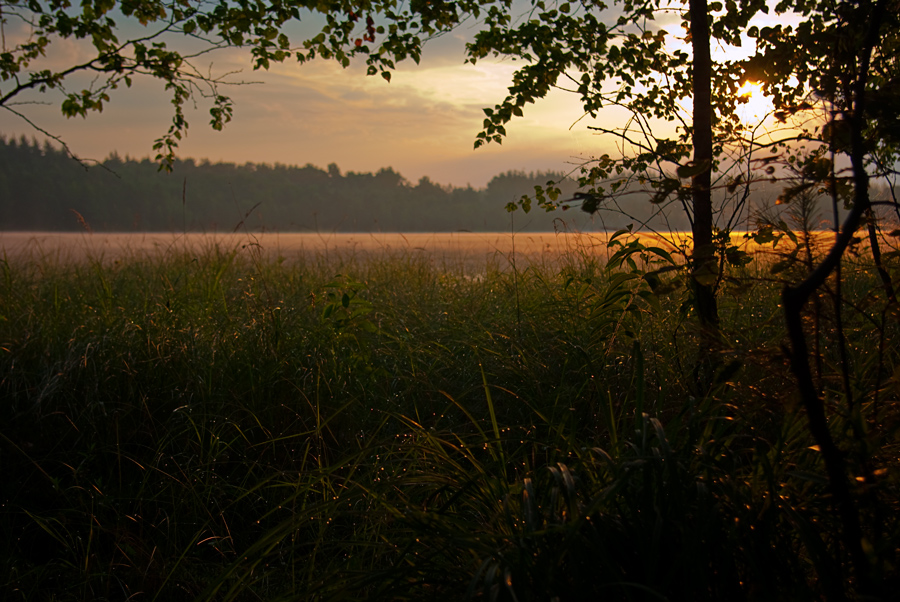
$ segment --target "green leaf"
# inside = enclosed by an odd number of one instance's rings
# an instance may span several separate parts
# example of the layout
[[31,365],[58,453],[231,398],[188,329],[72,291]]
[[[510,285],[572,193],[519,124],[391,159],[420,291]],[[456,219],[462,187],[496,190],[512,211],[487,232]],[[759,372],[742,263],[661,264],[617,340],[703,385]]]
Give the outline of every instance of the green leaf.
[[710,169],[710,162],[707,160],[697,163],[692,161],[685,165],[682,165],[677,168],[676,172],[679,178],[684,179],[688,179],[705,172]]
[[644,248],[646,252],[651,253],[665,260],[669,263],[674,265],[675,261],[669,252],[659,247],[652,246]]

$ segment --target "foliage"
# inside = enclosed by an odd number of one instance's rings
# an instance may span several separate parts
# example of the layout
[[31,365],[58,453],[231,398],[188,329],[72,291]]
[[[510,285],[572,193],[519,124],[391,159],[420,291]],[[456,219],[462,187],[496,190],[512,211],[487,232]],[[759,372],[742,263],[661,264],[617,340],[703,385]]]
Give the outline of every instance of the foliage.
[[[894,280],[883,259],[869,188],[872,169],[878,177],[891,177],[898,148],[890,117],[883,125],[872,119],[880,114],[885,94],[890,95],[896,74],[896,1],[882,1],[813,6],[800,3],[796,10],[804,17],[795,34],[790,28],[767,28],[759,33],[761,54],[748,62],[763,74],[787,113],[811,107],[810,99],[821,105],[826,118],[803,132],[803,137],[820,140],[819,148],[798,157],[790,151],[788,160],[802,176],[800,183],[786,190],[785,203],[817,186],[831,194],[837,235],[829,253],[799,282],[785,286],[782,296],[790,347],[790,360],[811,432],[821,453],[833,498],[834,511],[840,519],[840,534],[860,597],[884,595],[882,559],[867,552],[881,536],[865,524],[866,502],[853,490],[852,475],[860,482],[871,481],[870,453],[877,454],[887,433],[862,408],[870,396],[859,396],[850,383],[853,371],[846,349],[843,303],[842,260],[865,216],[870,248],[884,296],[876,301],[885,316],[897,303]],[[821,359],[813,372],[803,314],[806,306],[835,274],[834,316],[836,325],[834,341],[841,355],[836,374],[842,381],[842,410],[856,426],[850,434],[834,434],[829,427],[826,404],[817,378],[822,379]],[[837,159],[843,155],[851,165],[849,176],[839,180]],[[837,223],[838,204],[843,199],[850,210],[840,228]],[[829,599],[844,599],[844,584],[838,584],[828,591]],[[814,344],[818,346],[820,305],[815,302]],[[858,450],[848,462],[846,447]],[[890,164],[883,163],[883,157],[890,157]]]
[[[153,144],[162,168],[171,168],[179,142],[189,128],[183,105],[198,98],[210,101],[210,127],[221,130],[231,119],[233,106],[222,87],[233,82],[227,76],[208,76],[199,61],[215,51],[233,47],[249,48],[254,69],[267,68],[273,63],[296,57],[301,63],[317,56],[335,59],[347,67],[351,56],[364,49],[363,40],[373,40],[375,34],[387,36],[384,45],[400,58],[418,58],[420,37],[409,32],[419,29],[417,22],[375,27],[370,15],[350,51],[342,48],[356,29],[362,10],[351,2],[256,2],[144,0],[137,2],[88,2],[75,6],[66,0],[33,1],[3,0],[0,4],[0,23],[4,31],[3,49],[0,53],[0,108],[12,112],[41,131],[63,142],[31,121],[20,108],[31,101],[28,92],[61,92],[61,112],[68,117],[86,117],[89,113],[102,111],[116,89],[131,86],[135,78],[146,77],[161,81],[170,94],[174,112],[170,128]],[[285,30],[316,12],[325,18],[319,34],[308,39],[302,47],[294,48]],[[369,58],[370,74],[380,70],[388,81],[393,60],[375,55]],[[85,57],[60,63],[52,58],[64,47],[76,47]],[[436,25],[422,18],[424,33],[434,33]],[[379,10],[391,13],[393,2],[375,4]]]
[[[774,12],[799,17],[795,35],[792,26],[759,27],[750,24],[757,14],[770,12],[769,4],[760,0],[709,4],[703,0],[677,4],[619,2],[548,3],[536,0],[517,18],[510,2],[472,4],[464,1],[421,6],[414,3],[395,12],[394,6],[366,5],[359,8],[392,25],[374,51],[347,33],[330,39],[331,44],[366,56],[371,65],[394,68],[384,57],[418,59],[423,37],[453,28],[469,16],[482,20],[474,39],[466,48],[471,63],[493,56],[510,57],[524,64],[514,74],[506,100],[487,110],[475,146],[503,140],[506,124],[556,86],[579,94],[586,116],[595,117],[604,105],[627,108],[632,118],[620,127],[599,126],[594,129],[618,139],[623,156],[591,158],[582,167],[579,182],[586,190],[572,198],[593,213],[625,194],[644,192],[662,210],[670,203],[685,209],[691,222],[694,248],[686,258],[692,269],[695,307],[702,322],[712,328],[716,323],[715,289],[704,281],[736,251],[715,241],[726,239],[743,214],[754,181],[774,173],[771,156],[763,159],[762,170],[754,169],[753,152],[759,149],[755,128],[740,121],[735,110],[740,101],[736,92],[742,80],[759,78],[773,95],[781,118],[809,109],[812,92],[831,103],[832,117],[812,126],[836,153],[846,153],[855,163],[853,188],[858,196],[868,191],[863,155],[885,175],[891,175],[896,158],[896,118],[887,114],[896,96],[896,1],[835,4],[781,1]],[[665,31],[654,22],[671,11],[678,15],[692,54],[671,48]],[[757,52],[747,61],[711,61],[711,46],[740,48],[746,37],[757,38]],[[811,168],[822,162],[789,144],[799,138],[793,134],[781,139],[771,137],[764,143]],[[534,191],[538,204],[551,210],[559,205],[560,191],[551,183]],[[680,124],[674,137],[657,137],[654,126],[661,120]],[[849,148],[853,129],[868,140],[869,151],[857,146],[855,160]],[[729,193],[725,202],[714,207],[710,194],[715,182]],[[409,24],[415,33],[398,37],[399,25]],[[694,108],[689,118],[680,106],[689,98]],[[375,42],[380,31],[368,31],[364,42]],[[526,211],[531,205],[530,195],[519,200]],[[810,139],[810,131],[802,130],[799,139]]]
[[[123,85],[130,87],[135,77],[147,76],[161,80],[171,94],[175,112],[170,130],[155,143],[159,159],[169,163],[174,159],[174,151],[187,128],[182,106],[194,96],[204,96],[212,101],[210,126],[219,130],[232,118],[231,100],[218,92],[221,80],[203,75],[192,61],[210,51],[240,40],[262,48],[273,45],[268,35],[273,23],[281,23],[288,15],[274,6],[271,12],[258,8],[255,17],[257,26],[252,29],[250,21],[235,20],[239,9],[222,4],[208,13],[202,3],[167,2],[163,1],[85,3],[75,8],[68,1],[28,2],[5,0],[0,5],[0,19],[4,28],[4,47],[0,59],[0,107],[27,119],[18,109],[26,92],[34,90],[42,93],[56,89],[62,93],[61,110],[66,117],[85,116],[89,113],[102,111],[112,92]],[[46,59],[68,40],[87,50],[86,59],[72,61],[61,68]],[[170,49],[168,37],[173,33],[191,37],[203,43],[198,51],[184,52]],[[204,38],[210,33],[213,13],[225,17],[223,10],[230,14],[228,21],[221,21],[220,39]],[[96,78],[80,90],[69,89],[70,80],[83,73]]]

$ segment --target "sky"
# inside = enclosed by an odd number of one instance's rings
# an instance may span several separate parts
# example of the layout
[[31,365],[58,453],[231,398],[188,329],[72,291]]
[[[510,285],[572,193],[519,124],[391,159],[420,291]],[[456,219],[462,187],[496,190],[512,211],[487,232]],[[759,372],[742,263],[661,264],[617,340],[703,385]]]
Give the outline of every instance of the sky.
[[[504,100],[516,63],[494,59],[465,65],[464,42],[475,30],[464,27],[427,44],[420,65],[402,62],[389,83],[377,76],[367,78],[362,60],[345,70],[333,62],[318,61],[299,66],[293,59],[264,71],[252,71],[248,50],[224,50],[197,61],[199,67],[213,74],[232,73],[230,81],[249,83],[222,88],[235,102],[234,119],[220,133],[209,128],[208,103],[201,101],[186,110],[191,129],[178,150],[179,157],[239,163],[247,162],[326,166],[334,162],[344,171],[369,172],[390,166],[413,183],[425,176],[441,184],[482,187],[495,175],[510,170],[571,170],[590,157],[615,152],[614,142],[590,131],[576,94],[553,90],[547,98],[527,107],[524,117],[514,119],[502,145],[490,144],[474,151],[473,144],[484,117],[482,110]],[[41,127],[65,140],[77,157],[101,161],[111,153],[138,158],[153,156],[152,143],[168,129],[173,110],[160,82],[139,78],[131,89],[114,90],[104,112],[67,120],[60,114],[59,96],[50,93],[28,97],[29,102],[44,103],[16,107]],[[42,137],[25,122],[8,112],[0,110],[0,134]],[[55,45],[46,59],[51,64],[71,64],[85,53],[76,44]],[[623,121],[623,114],[609,108],[599,116],[604,126]],[[669,33],[679,33],[677,24],[668,24]]]
[[[189,132],[178,151],[180,157],[206,158],[213,161],[327,165],[334,162],[344,171],[367,172],[390,166],[414,183],[424,175],[441,184],[484,186],[494,175],[509,170],[573,169],[572,163],[598,152],[598,138],[586,129],[586,122],[572,125],[582,114],[576,95],[555,91],[508,127],[509,134],[501,146],[493,143],[474,151],[473,144],[484,117],[482,109],[503,101],[515,64],[490,60],[476,65],[464,64],[464,37],[469,33],[464,30],[428,43],[420,65],[402,63],[390,83],[378,76],[367,78],[362,60],[345,70],[333,62],[317,60],[300,66],[292,59],[267,71],[252,71],[248,50],[221,51],[197,63],[214,74],[236,72],[228,78],[234,82],[254,82],[222,88],[235,102],[233,119],[221,133],[209,128],[208,104],[199,99],[196,108],[188,107]],[[173,112],[161,83],[139,78],[132,87],[115,90],[102,113],[67,119],[60,114],[58,94],[32,95],[28,101],[49,103],[15,107],[44,129],[64,139],[77,156],[100,161],[113,152],[138,158],[153,155],[152,143],[167,130]],[[43,137],[20,118],[0,110],[0,134]],[[58,64],[78,58],[78,48],[60,48],[49,58]]]

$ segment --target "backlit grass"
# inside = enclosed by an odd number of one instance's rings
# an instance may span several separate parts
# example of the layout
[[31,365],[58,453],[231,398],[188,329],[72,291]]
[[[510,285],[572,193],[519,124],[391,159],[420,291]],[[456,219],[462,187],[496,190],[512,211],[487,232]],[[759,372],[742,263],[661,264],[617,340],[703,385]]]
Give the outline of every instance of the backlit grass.
[[[2,262],[0,296],[0,527],[0,591],[5,600],[327,600],[350,599],[659,600],[815,599],[854,582],[843,562],[823,470],[795,399],[784,353],[777,280],[793,274],[773,271],[771,259],[732,269],[719,300],[723,331],[711,341],[691,320],[684,290],[667,280],[655,295],[640,274],[646,263],[609,268],[594,257],[573,253],[559,265],[490,266],[481,274],[435,266],[413,255],[361,261],[350,258],[288,263],[237,245],[71,264],[47,259]],[[871,539],[866,544],[886,591],[898,582],[897,311],[879,301],[876,277],[862,257],[845,268],[844,324],[852,366],[853,410],[847,410],[839,374],[830,299],[824,294],[818,324],[824,392]],[[701,348],[712,345],[714,360],[703,365]]]

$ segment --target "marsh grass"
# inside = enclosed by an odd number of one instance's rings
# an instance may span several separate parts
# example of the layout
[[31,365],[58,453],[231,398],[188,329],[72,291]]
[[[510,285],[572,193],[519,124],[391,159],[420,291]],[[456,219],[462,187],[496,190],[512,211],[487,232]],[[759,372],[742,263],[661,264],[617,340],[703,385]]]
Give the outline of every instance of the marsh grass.
[[[205,248],[171,248],[164,254],[65,262],[52,257],[2,262],[2,316],[0,320],[0,447],[4,477],[0,485],[0,592],[9,600],[208,600],[371,599],[628,600],[819,599],[835,580],[846,579],[823,472],[793,395],[781,345],[781,325],[771,261],[732,269],[722,297],[723,334],[716,350],[722,361],[713,377],[699,384],[694,370],[699,338],[685,312],[684,291],[673,285],[655,295],[639,272],[648,264],[613,269],[576,248],[561,264],[494,265],[475,275],[413,256],[288,262],[259,253],[253,245],[211,245]],[[867,519],[880,536],[868,544],[886,582],[896,578],[898,529],[896,453],[896,321],[872,329],[872,277],[863,264],[847,271],[848,333],[854,365],[855,411],[843,410],[840,384],[823,377],[836,434],[869,429],[873,435],[848,439],[854,467],[865,464],[881,476],[859,484]],[[826,349],[824,365],[836,362],[836,352]]]

